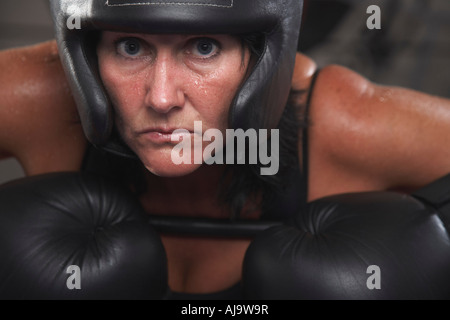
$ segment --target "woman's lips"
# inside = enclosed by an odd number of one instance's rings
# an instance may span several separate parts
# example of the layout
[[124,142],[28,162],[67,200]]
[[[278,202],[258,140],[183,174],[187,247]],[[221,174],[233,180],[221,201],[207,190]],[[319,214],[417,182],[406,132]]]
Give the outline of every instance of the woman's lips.
[[193,132],[187,129],[175,129],[171,130],[155,129],[151,129],[149,130],[145,130],[139,134],[143,136],[147,139],[155,143],[179,143],[183,139],[189,136],[191,139],[191,135],[193,135]]

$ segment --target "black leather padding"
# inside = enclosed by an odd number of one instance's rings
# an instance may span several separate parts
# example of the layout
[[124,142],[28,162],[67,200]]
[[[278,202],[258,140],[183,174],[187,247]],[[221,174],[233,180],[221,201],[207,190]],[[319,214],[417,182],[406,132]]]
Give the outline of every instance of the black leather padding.
[[[434,208],[411,196],[392,192],[367,192],[331,196],[314,201],[289,224],[271,228],[258,235],[247,251],[244,263],[243,280],[246,298],[257,299],[356,300],[385,300],[450,299],[450,238],[448,229],[444,227],[439,214]],[[370,287],[371,279],[370,266],[379,268],[378,288]]]
[[[160,299],[167,293],[167,264],[165,252],[160,238],[156,231],[148,224],[147,217],[136,198],[124,189],[111,181],[94,175],[82,173],[53,173],[20,179],[0,187],[0,299],[140,299]],[[67,282],[70,275],[66,269],[71,266],[79,266],[81,289],[69,289]]]

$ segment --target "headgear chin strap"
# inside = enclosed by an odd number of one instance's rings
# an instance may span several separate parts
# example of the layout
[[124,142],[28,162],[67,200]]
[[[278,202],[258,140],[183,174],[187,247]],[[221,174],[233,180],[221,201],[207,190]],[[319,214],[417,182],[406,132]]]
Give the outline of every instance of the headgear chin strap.
[[104,30],[139,33],[208,34],[260,34],[263,39],[261,54],[249,76],[237,92],[230,109],[230,127],[236,129],[271,129],[277,126],[287,101],[291,83],[300,28],[303,0],[156,0],[152,1],[140,0],[50,0],[60,55],[74,95],[86,137],[93,144],[118,154],[125,155],[134,154],[120,140],[113,129],[114,118],[112,106],[99,75],[95,50],[88,40],[93,33]]

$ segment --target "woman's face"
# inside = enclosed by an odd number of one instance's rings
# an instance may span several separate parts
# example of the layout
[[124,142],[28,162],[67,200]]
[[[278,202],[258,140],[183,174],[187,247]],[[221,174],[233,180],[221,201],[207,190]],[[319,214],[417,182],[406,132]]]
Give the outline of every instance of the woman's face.
[[[228,123],[228,117],[230,105],[246,74],[250,54],[248,50],[244,49],[239,38],[227,35],[194,36],[190,35],[158,35],[103,32],[98,48],[99,68],[102,80],[114,106],[116,126],[124,141],[139,157],[147,169],[156,175],[165,176],[181,176],[192,172],[202,165],[192,163],[177,165],[173,163],[171,156],[172,151],[179,141],[172,141],[172,132],[177,129],[188,129],[191,141],[202,138],[202,133],[209,129],[219,129],[225,135]],[[202,132],[194,132],[194,121],[202,121]],[[201,154],[209,142],[204,142],[201,147]],[[194,142],[191,146],[192,159],[194,158]],[[183,135],[185,143],[188,137]]]

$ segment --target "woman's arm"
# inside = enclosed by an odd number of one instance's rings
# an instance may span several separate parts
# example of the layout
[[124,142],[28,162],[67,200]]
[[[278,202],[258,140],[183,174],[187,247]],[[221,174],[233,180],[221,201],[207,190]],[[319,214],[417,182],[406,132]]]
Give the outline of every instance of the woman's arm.
[[433,96],[407,89],[381,86],[372,83],[355,73],[343,67],[331,66],[322,70],[315,87],[311,109],[310,148],[310,199],[316,199],[327,195],[346,192],[378,190],[414,190],[450,172],[450,100]]
[[86,144],[76,109],[61,66],[55,42],[51,41],[34,46],[0,51],[0,157],[16,157],[23,167],[26,174],[30,175],[54,171],[76,170],[80,168]]

